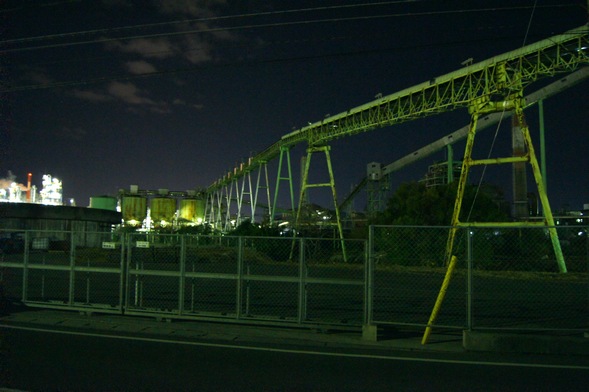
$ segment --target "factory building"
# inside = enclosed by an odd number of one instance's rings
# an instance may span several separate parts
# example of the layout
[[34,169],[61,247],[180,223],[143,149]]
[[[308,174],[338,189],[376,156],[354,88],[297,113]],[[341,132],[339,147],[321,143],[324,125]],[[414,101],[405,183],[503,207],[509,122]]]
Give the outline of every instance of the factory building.
[[[15,177],[9,172],[8,178],[0,180],[0,244],[13,244],[18,243],[22,246],[25,231],[30,231],[31,239],[35,245],[48,250],[56,246],[63,246],[71,241],[72,231],[76,237],[75,241],[78,246],[95,246],[99,245],[104,234],[112,232],[113,228],[121,223],[121,214],[115,208],[111,208],[101,205],[96,208],[88,208],[63,205],[62,181],[48,174],[42,175],[42,189],[37,192],[36,186],[31,184],[32,174],[28,173],[26,185],[16,182]],[[2,246],[2,251],[10,250]]]
[[112,232],[113,226],[121,223],[121,212],[101,209],[80,207],[47,205],[28,203],[0,203],[0,237],[10,237],[27,230],[33,231],[35,237],[46,238],[46,246],[49,250],[52,245],[69,241],[70,232],[74,232],[76,237],[75,242],[80,246],[100,246],[102,234]]

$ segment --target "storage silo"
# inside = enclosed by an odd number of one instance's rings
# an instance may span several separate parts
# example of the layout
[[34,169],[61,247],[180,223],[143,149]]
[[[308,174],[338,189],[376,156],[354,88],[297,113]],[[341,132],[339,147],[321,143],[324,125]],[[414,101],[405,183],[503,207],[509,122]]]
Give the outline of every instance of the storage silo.
[[196,199],[196,212],[195,212],[197,223],[202,223],[204,220],[206,202],[205,199]]
[[164,226],[172,224],[176,210],[176,201],[174,198],[164,197],[155,197],[151,199],[150,207],[151,209],[151,219],[155,226]]
[[112,211],[116,211],[117,203],[117,198],[110,196],[94,196],[90,198],[90,203],[89,207],[95,209],[102,209]]
[[199,224],[203,222],[204,218],[205,204],[205,200],[196,198],[186,198],[181,200],[180,204],[179,213],[179,220],[181,223],[190,225],[193,224]]
[[196,223],[196,204],[197,200],[192,198],[183,198],[180,203],[179,214],[179,218],[182,222],[189,223]]
[[147,201],[145,197],[134,195],[126,195],[122,197],[121,207],[123,219],[126,225],[135,226],[140,226],[143,222],[147,215]]

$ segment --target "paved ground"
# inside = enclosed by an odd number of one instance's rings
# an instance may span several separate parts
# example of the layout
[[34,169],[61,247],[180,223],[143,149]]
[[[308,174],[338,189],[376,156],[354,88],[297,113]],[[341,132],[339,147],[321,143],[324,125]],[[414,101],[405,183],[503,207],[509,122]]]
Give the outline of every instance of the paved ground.
[[[413,336],[396,336],[377,344],[359,344],[357,335],[265,328],[228,326],[234,331],[214,324],[202,325],[193,321],[163,328],[152,320],[136,320],[143,328],[132,324],[129,337],[122,332],[109,336],[102,332],[89,330],[87,321],[82,320],[82,329],[74,319],[65,320],[62,315],[53,320],[57,325],[66,324],[61,331],[55,327],[44,329],[43,325],[29,327],[4,325],[1,331],[5,359],[4,372],[0,376],[0,385],[24,391],[203,391],[422,391],[567,391],[586,391],[589,384],[589,358],[554,358],[541,355],[512,355],[465,352],[452,342],[444,342],[419,351],[412,351]],[[102,327],[108,326],[123,329],[121,324],[104,323]],[[103,317],[90,317],[93,323]]]
[[198,340],[208,340],[212,342],[229,342],[237,344],[256,343],[299,345],[329,347],[356,346],[361,347],[398,348],[410,350],[446,351],[463,352],[461,332],[459,331],[433,334],[428,345],[421,345],[422,331],[387,331],[379,330],[379,338],[376,342],[363,339],[361,330],[338,330],[311,328],[284,327],[201,321],[169,320],[158,320],[152,317],[123,316],[104,314],[86,314],[70,311],[28,308],[22,308],[0,318],[0,322],[6,326],[21,326],[33,328],[47,328],[68,331],[80,331],[113,334],[151,336],[163,339]]
[[87,314],[71,311],[17,307],[11,313],[0,318],[0,325],[6,328],[13,326],[73,332],[145,337],[157,339],[184,340],[191,341],[195,340],[242,345],[294,346],[298,347],[347,348],[386,350],[402,350],[435,353],[449,353],[484,352],[530,354],[550,354],[556,356],[573,356],[589,360],[589,338],[582,334],[517,334],[492,333],[475,331],[471,332],[434,330],[426,345],[420,344],[424,330],[419,329],[405,330],[378,328],[378,339],[374,341],[365,339],[359,330],[338,330],[272,326],[188,320],[158,320],[151,317],[126,316],[105,314]]

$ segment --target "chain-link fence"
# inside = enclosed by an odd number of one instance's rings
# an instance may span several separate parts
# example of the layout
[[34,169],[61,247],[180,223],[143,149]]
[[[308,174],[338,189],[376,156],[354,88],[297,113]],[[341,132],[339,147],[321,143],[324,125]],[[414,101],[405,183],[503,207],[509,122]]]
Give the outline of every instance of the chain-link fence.
[[124,278],[124,255],[125,249],[124,236],[113,233],[84,233],[83,237],[72,237],[74,264],[71,274],[74,274],[72,296],[73,294],[73,304],[80,304],[87,307],[100,307],[114,311],[119,311],[123,308]]
[[[379,324],[390,324],[426,326],[446,272],[445,253],[449,228],[441,227],[375,226],[371,228],[371,260],[374,264],[373,271],[373,297],[372,318],[373,322]],[[436,325],[464,328],[466,324],[467,307],[466,294],[467,279],[465,272],[464,255],[461,255],[463,268],[458,268],[446,293],[442,311],[436,321]],[[465,253],[460,231],[456,241],[458,253]]]
[[346,241],[350,262],[344,262],[342,242],[322,239],[210,236],[201,236],[143,233],[122,234],[108,233],[85,233],[42,231],[3,232],[4,239],[0,261],[0,278],[5,296],[22,301],[30,306],[66,308],[87,311],[99,311],[186,318],[208,317],[305,323],[339,323],[362,324],[364,304],[364,264],[366,249],[364,241]]
[[[547,227],[465,227],[457,229],[451,252],[457,257],[457,267],[452,275],[439,312],[432,325],[443,327],[478,329],[498,328],[519,330],[550,329],[583,330],[588,326],[588,248],[587,227],[557,227],[560,246],[568,274],[559,273],[558,250],[554,249]],[[450,227],[373,226],[371,230],[370,260],[373,264],[373,279],[371,320],[377,324],[401,324],[426,326],[443,283],[449,261],[446,257]]]
[[83,233],[56,231],[2,231],[0,236],[4,241],[0,243],[0,280],[7,297],[21,300],[31,306],[90,308],[99,308],[103,311],[121,312],[122,306],[122,256],[123,249],[120,236],[110,233]]
[[566,329],[586,329],[588,318],[588,250],[587,227],[557,227],[563,259],[568,271],[566,274],[559,273],[558,258],[546,228],[497,228],[472,230],[470,237],[472,244],[472,328],[495,328],[525,330]]
[[348,263],[343,262],[343,249],[340,241],[317,239],[272,237],[191,236],[140,235],[133,234],[128,236],[127,272],[128,278],[125,313],[150,313],[172,317],[210,317],[249,320],[306,323],[346,323],[361,325],[363,321],[364,298],[364,263],[366,252],[365,241],[346,241],[348,252],[357,261]]
[[24,270],[23,266],[25,262],[25,250],[27,247],[26,231],[8,231],[0,230],[0,278],[2,294],[7,298],[12,298],[21,299],[23,296],[23,278]]
[[[281,237],[246,237],[137,233],[126,234],[37,231],[0,231],[0,281],[5,296],[33,306],[182,318],[209,318],[278,323],[320,324],[360,326],[370,324],[426,327],[448,270],[446,257],[449,227],[371,226],[369,241]],[[430,325],[460,329],[583,330],[588,327],[589,289],[589,243],[586,226],[558,226],[559,248],[556,252],[547,227],[471,227],[457,228],[452,250],[458,261],[438,314]],[[559,273],[559,259],[564,261],[569,273]]]

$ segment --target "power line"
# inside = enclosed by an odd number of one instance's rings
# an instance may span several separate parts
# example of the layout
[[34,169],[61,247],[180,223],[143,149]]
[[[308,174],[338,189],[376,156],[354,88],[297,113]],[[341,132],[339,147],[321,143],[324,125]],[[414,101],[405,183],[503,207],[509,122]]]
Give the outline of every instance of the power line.
[[[229,31],[303,25],[357,21],[403,17],[413,17],[443,15],[476,12],[507,11],[530,9],[533,6],[512,6],[508,7],[500,7],[476,9],[466,9],[420,12],[413,12],[334,18],[327,18],[311,20],[302,20],[298,21],[252,24],[229,27],[221,27],[187,30],[172,32],[129,36],[112,38],[104,38],[75,42],[70,42],[39,46],[21,48],[7,49],[0,51],[1,54],[28,51],[93,44],[107,43],[109,42],[142,39],[150,39],[194,34],[211,33]],[[0,41],[0,44],[5,45],[22,42],[27,42],[25,40],[47,40],[57,38],[86,34],[92,34],[102,31],[112,31],[112,29],[105,29],[85,32],[71,33],[63,35],[50,35],[21,39]],[[564,7],[577,6],[577,4],[561,4],[557,5],[548,5],[537,7],[540,8],[560,8]],[[139,26],[128,26],[123,28],[135,29]],[[211,20],[215,18],[206,18],[197,20],[200,21]],[[381,3],[370,3],[373,4],[383,4]],[[219,18],[229,18],[227,17],[216,17]]]
[[123,81],[141,79],[151,77],[203,71],[213,69],[251,66],[255,65],[287,63],[304,61],[339,58],[351,56],[364,56],[380,54],[384,52],[391,52],[409,50],[417,50],[435,47],[440,47],[462,45],[475,43],[480,44],[486,42],[494,42],[513,39],[515,37],[509,36],[484,39],[457,41],[441,43],[418,45],[390,47],[382,49],[369,49],[336,53],[315,55],[280,58],[266,59],[244,62],[234,62],[218,63],[189,67],[169,69],[158,71],[139,74],[121,74],[81,80],[29,85],[6,88],[0,88],[0,93],[20,92],[79,86],[97,84],[113,81]]
[[[176,25],[199,22],[207,22],[251,17],[272,16],[283,14],[290,14],[315,11],[320,11],[342,9],[346,9],[387,5],[405,3],[411,3],[425,0],[396,0],[398,1],[375,2],[359,4],[303,8],[290,10],[272,11],[251,13],[223,16],[218,16],[202,18],[186,19],[164,22],[116,27],[114,28],[97,29],[78,32],[67,33],[47,35],[32,37],[3,41],[5,43],[17,43],[68,37],[74,37],[80,35],[84,35],[110,33],[120,31],[140,29]],[[60,4],[65,2],[57,2]]]
[[4,14],[30,9],[46,7],[51,7],[68,3],[69,4],[79,2],[82,0],[65,0],[63,1],[54,1],[46,3],[22,3],[17,7],[10,8],[0,9],[0,14]]

